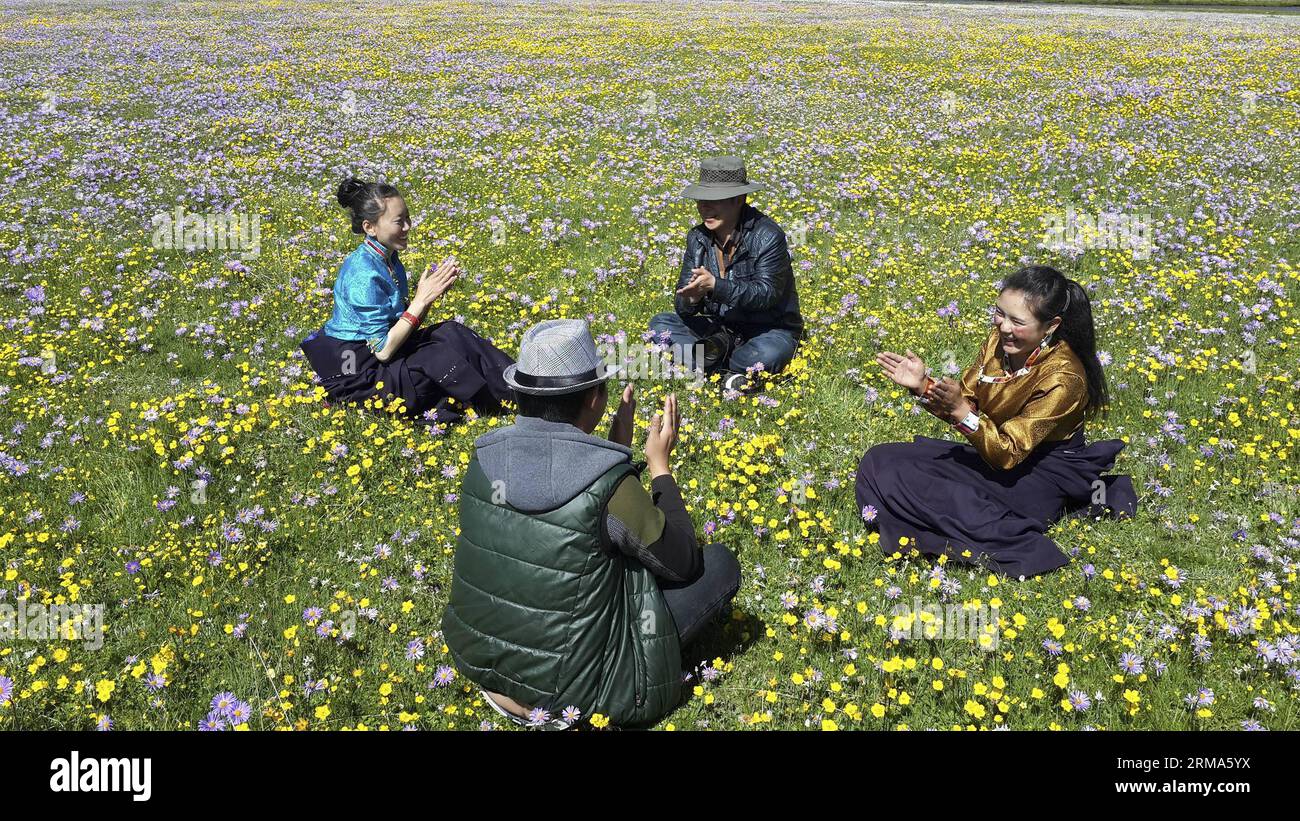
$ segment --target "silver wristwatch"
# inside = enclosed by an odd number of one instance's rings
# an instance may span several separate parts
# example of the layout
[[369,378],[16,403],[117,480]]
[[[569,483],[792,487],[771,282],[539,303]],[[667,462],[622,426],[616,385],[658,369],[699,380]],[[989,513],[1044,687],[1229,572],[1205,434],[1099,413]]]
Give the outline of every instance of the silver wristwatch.
[[979,428],[980,420],[978,414],[974,412],[969,412],[964,418],[958,422],[958,426],[969,432],[976,432]]

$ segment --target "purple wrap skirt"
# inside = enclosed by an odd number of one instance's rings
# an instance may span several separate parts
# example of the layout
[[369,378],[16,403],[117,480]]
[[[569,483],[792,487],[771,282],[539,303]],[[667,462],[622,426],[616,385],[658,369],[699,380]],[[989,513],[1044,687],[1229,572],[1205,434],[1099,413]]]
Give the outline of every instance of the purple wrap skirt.
[[[1008,471],[989,466],[972,446],[917,435],[912,442],[878,444],[868,450],[860,462],[855,483],[858,508],[868,527],[878,529],[881,547],[888,556],[897,550],[906,555],[912,547],[929,556],[948,555],[951,560],[972,562],[1006,575],[1027,577],[1054,570],[1068,563],[1068,558],[1044,532],[1065,513],[1083,512],[1119,518],[1136,514],[1137,497],[1129,476],[1103,475],[1126,445],[1121,440],[1104,440],[1085,445],[1081,430],[1070,440],[1043,443],[1018,465]],[[898,547],[902,537],[908,537],[908,546]],[[970,558],[960,555],[969,549]]]
[[[501,409],[501,402],[513,397],[503,378],[503,370],[515,361],[468,327],[455,321],[446,321],[416,329],[388,363],[380,362],[363,341],[339,340],[316,330],[299,345],[333,402],[364,402],[379,396],[387,400],[401,396],[407,415],[420,416],[444,423],[456,422],[463,415],[459,409],[470,407],[481,413],[492,413]],[[382,390],[375,387],[378,382],[384,383]]]

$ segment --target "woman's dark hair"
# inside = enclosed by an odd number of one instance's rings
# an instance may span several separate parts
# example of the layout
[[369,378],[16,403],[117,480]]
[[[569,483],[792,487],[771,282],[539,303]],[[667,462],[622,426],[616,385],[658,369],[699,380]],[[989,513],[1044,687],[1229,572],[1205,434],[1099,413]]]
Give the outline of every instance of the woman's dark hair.
[[339,185],[336,196],[340,205],[349,210],[351,218],[351,229],[353,233],[364,234],[363,221],[377,222],[384,209],[384,199],[401,195],[396,187],[386,182],[366,182],[354,177],[349,177]]
[[1035,317],[1044,324],[1059,315],[1062,321],[1053,333],[1054,338],[1064,340],[1082,363],[1086,374],[1089,400],[1086,415],[1091,417],[1103,412],[1110,399],[1102,366],[1097,356],[1095,327],[1088,295],[1081,285],[1050,266],[1030,265],[1019,269],[1004,282],[1002,289],[1022,292]]
[[516,406],[518,415],[540,418],[547,421],[573,424],[578,420],[583,406],[592,392],[601,390],[600,384],[581,391],[556,395],[535,395],[514,391]]

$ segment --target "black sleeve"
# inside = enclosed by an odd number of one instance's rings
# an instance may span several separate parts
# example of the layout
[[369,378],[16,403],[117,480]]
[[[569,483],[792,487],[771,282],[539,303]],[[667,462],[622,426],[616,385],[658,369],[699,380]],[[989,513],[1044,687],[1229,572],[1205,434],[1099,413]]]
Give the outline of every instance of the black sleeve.
[[[688,233],[682,260],[682,265],[675,290],[679,290],[687,285],[691,279],[693,268],[700,265],[694,250],[694,232]],[[685,317],[699,314],[706,300],[702,298],[697,302],[693,304],[689,302],[683,297],[674,293],[675,310],[681,316]]]
[[679,568],[682,581],[694,579],[703,568],[702,555],[696,537],[693,521],[687,511],[678,486],[671,475],[663,475],[652,480],[652,497],[656,506],[665,514],[665,524],[661,550],[664,557],[672,560],[672,565]]
[[653,482],[653,498],[644,488],[637,477],[629,476],[622,482],[609,502],[604,520],[606,541],[610,549],[636,559],[655,575],[672,582],[692,581],[702,569],[702,559],[695,536],[694,527],[675,482],[670,476],[660,477]]

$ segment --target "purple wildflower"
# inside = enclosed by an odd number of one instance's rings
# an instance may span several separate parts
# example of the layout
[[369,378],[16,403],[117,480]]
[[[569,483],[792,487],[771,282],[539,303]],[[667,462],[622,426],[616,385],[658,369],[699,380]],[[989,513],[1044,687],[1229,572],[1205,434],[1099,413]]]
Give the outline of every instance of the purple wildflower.
[[1139,655],[1129,652],[1125,652],[1121,657],[1119,663],[1120,668],[1126,675],[1140,675],[1144,669],[1144,659]]
[[215,696],[211,702],[211,707],[213,714],[224,717],[229,715],[231,708],[239,701],[232,692],[222,692]]

